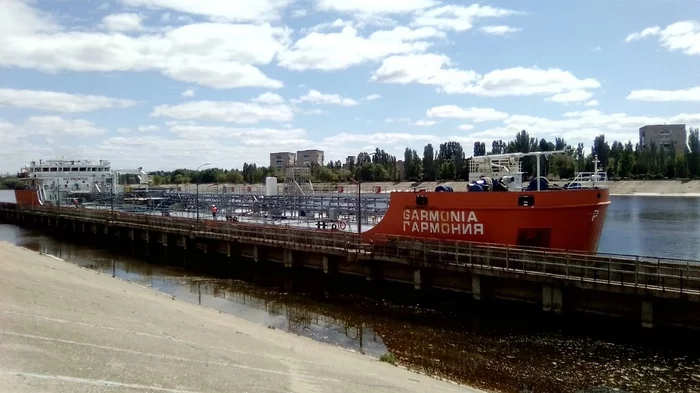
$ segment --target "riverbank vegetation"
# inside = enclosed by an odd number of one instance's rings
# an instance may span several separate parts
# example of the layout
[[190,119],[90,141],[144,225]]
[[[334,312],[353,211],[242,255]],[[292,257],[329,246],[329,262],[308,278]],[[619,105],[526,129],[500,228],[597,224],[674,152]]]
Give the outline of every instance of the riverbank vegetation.
[[[477,142],[467,150],[459,142],[449,141],[436,146],[429,144],[424,147],[422,153],[406,147],[403,157],[398,158],[378,148],[373,152],[361,152],[350,162],[332,161],[323,166],[315,165],[311,167],[311,180],[315,182],[346,182],[352,179],[364,181],[443,181],[466,180],[468,176],[468,162],[471,156],[522,152],[565,150],[570,154],[552,156],[550,160],[543,160],[541,164],[542,172],[553,178],[572,178],[577,171],[594,171],[594,158],[599,159],[599,167],[606,171],[611,179],[683,179],[700,177],[700,142],[698,129],[689,129],[688,142],[680,154],[675,147],[663,148],[652,144],[647,148],[631,142],[609,141],[603,134],[595,138],[588,154],[584,153],[585,147],[583,142],[571,147],[562,137],[551,141],[534,138],[525,130],[517,133],[512,141],[495,140],[490,142]],[[154,184],[181,184],[194,183],[198,178],[201,183],[262,183],[267,176],[274,176],[283,182],[285,175],[283,170],[246,163],[242,169],[209,168],[198,172],[187,169],[151,173]],[[523,170],[529,174],[536,172],[536,162],[534,157],[526,157],[523,161]]]

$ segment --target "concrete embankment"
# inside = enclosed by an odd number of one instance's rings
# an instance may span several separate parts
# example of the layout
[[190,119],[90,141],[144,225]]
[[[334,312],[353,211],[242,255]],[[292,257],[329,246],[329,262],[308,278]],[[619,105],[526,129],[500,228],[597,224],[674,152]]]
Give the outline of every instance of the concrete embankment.
[[[607,183],[612,195],[686,196],[691,197],[700,197],[700,180],[685,181],[681,180],[628,180],[624,181],[614,181]],[[419,183],[405,182],[368,182],[362,184],[363,192],[372,192],[376,190],[383,192],[392,191],[405,191],[416,187],[421,189],[434,190],[438,185],[449,186],[456,190],[466,190],[466,182],[423,182]],[[244,193],[248,191],[249,186],[253,192],[264,192],[264,185],[208,184],[201,184],[199,192],[220,192],[224,190]],[[355,193],[357,185],[347,184],[316,183],[313,188],[318,191],[337,190],[338,186],[342,186],[345,193]],[[162,187],[178,188],[182,191],[195,192],[195,185],[168,185]]]
[[109,388],[130,392],[145,391],[176,392],[287,392],[300,393],[333,392],[478,392],[471,389],[440,381],[380,362],[375,359],[266,327],[169,297],[146,288],[4,243],[0,244],[0,391],[25,392],[102,392]]

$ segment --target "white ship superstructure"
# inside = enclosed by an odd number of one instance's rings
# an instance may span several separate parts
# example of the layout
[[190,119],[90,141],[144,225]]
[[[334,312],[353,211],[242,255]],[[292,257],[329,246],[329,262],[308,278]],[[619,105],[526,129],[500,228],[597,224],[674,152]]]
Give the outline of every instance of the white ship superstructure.
[[28,182],[31,188],[37,188],[41,202],[58,203],[70,197],[78,197],[98,193],[120,192],[119,176],[123,174],[135,174],[140,184],[148,183],[148,175],[140,168],[133,170],[113,170],[110,162],[106,160],[62,160],[46,160],[32,161],[22,169],[17,177]]

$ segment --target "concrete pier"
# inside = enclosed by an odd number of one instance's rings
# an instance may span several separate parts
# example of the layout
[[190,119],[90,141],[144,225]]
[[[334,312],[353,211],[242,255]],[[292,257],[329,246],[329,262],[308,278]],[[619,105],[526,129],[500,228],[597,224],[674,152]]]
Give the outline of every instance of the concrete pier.
[[[222,264],[231,270],[241,259],[250,259],[256,262],[283,264],[292,273],[314,268],[327,274],[356,276],[372,282],[389,281],[411,286],[417,290],[441,290],[470,293],[474,300],[497,299],[531,304],[546,312],[603,315],[628,320],[645,327],[677,326],[700,329],[700,264],[688,261],[667,261],[630,256],[559,252],[550,250],[517,248],[462,242],[419,241],[404,237],[393,237],[370,244],[363,243],[356,234],[333,231],[313,230],[271,225],[261,225],[204,220],[198,223],[187,219],[85,209],[44,207],[22,207],[0,203],[0,221],[41,229],[66,237],[87,237],[97,242],[122,244],[126,247],[138,246],[145,256],[156,248],[201,255],[196,264]],[[86,227],[90,229],[85,233],[79,230]]]
[[19,393],[56,392],[103,392],[107,391],[188,393],[197,392],[281,392],[304,393],[337,392],[478,392],[472,389],[440,381],[383,363],[378,360],[287,333],[270,329],[235,317],[172,298],[146,288],[4,243],[0,244],[0,390]]

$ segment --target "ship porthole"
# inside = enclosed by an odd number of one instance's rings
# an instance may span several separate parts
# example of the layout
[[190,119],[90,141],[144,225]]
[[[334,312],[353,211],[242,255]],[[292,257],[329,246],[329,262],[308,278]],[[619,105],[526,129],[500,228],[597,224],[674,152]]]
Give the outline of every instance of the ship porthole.
[[599,193],[597,193],[597,198],[600,199],[601,198],[601,194]]

